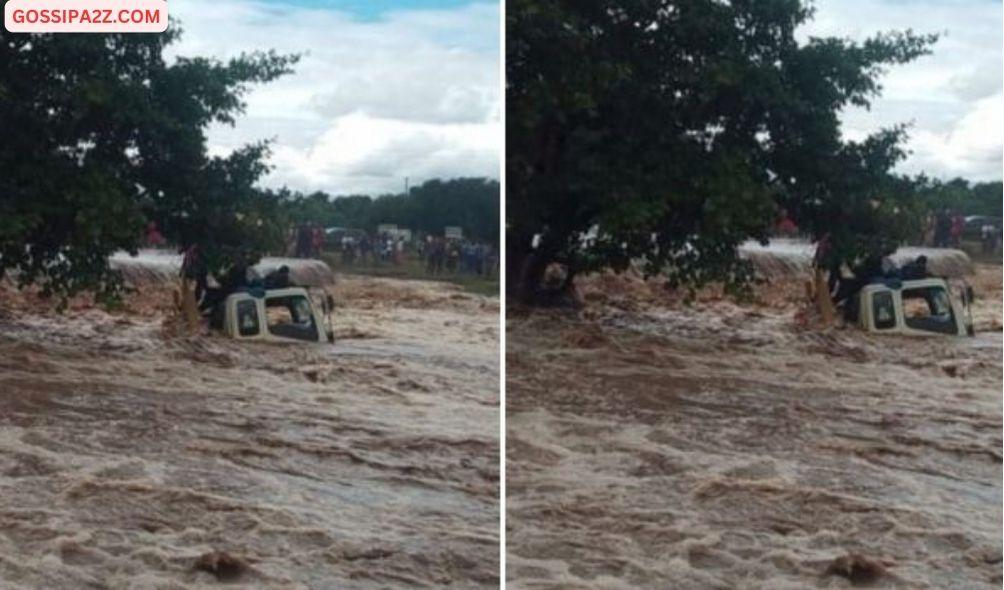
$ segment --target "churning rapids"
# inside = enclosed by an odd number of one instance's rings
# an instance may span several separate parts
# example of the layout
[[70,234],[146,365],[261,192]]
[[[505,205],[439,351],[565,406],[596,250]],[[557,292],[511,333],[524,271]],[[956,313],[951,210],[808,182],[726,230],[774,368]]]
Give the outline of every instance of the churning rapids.
[[498,300],[470,296],[436,284],[348,278],[336,284],[335,345],[234,343],[219,336],[190,338],[170,337],[158,305],[151,304],[167,287],[133,298],[128,311],[111,314],[79,304],[63,315],[42,311],[28,297],[5,291],[0,305],[0,393],[0,587],[67,588],[179,588],[226,582],[273,588],[373,588],[406,585],[424,587],[498,587],[498,555]]
[[511,588],[841,588],[869,584],[893,588],[1001,588],[1002,540],[1001,267],[978,266],[973,279],[978,296],[975,338],[915,338],[866,335],[852,328],[821,330],[800,324],[797,303],[803,286],[773,284],[757,304],[736,305],[709,293],[690,308],[671,301],[658,284],[605,275],[584,281],[585,308],[578,312],[509,310],[507,333],[507,577]]

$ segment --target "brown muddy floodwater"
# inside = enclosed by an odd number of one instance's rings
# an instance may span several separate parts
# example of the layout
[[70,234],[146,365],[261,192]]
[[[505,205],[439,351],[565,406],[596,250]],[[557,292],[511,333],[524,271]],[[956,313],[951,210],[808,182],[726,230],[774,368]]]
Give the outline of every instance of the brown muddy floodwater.
[[167,337],[158,311],[113,314],[81,308],[62,316],[11,304],[0,318],[0,588],[180,588],[230,582],[249,587],[297,588],[498,587],[498,302],[430,284],[348,278],[334,290],[342,305],[336,316],[337,345],[238,344],[220,337],[186,339]]
[[891,588],[1000,588],[1002,580],[1002,401],[1001,268],[978,268],[977,338],[918,338],[870,336],[851,329],[816,330],[798,326],[793,305],[781,303],[739,306],[720,300],[704,300],[690,308],[667,304],[647,285],[605,278],[606,285],[586,287],[587,307],[579,313],[510,311],[507,332],[507,579],[511,588],[842,588],[864,585]]

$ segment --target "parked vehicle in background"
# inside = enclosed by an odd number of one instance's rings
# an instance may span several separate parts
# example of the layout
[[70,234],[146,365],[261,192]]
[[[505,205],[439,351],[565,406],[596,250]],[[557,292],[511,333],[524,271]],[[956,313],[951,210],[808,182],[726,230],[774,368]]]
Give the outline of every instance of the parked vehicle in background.
[[331,250],[337,250],[341,248],[343,244],[343,240],[347,238],[351,239],[358,243],[368,236],[367,232],[363,229],[332,226],[325,228],[326,237],[325,242],[326,249]]
[[992,226],[999,232],[1002,227],[1002,219],[999,217],[977,215],[965,216],[964,221],[965,226],[964,233],[964,237],[968,239],[980,239],[982,230],[987,226]]

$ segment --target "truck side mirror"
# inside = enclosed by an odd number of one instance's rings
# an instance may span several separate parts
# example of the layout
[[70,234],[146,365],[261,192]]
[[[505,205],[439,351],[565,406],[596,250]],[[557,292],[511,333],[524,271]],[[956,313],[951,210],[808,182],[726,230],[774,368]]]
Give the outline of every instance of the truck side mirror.
[[333,310],[335,306],[335,302],[333,296],[327,293],[326,298],[326,303],[328,310]]

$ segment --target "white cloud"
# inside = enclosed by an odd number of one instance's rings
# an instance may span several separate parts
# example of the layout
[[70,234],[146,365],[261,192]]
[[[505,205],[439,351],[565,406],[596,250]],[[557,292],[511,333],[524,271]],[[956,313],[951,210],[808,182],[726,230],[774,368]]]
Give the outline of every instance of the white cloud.
[[400,191],[405,175],[418,182],[437,177],[476,176],[498,177],[501,141],[498,39],[499,16],[497,3],[473,3],[453,10],[394,11],[375,21],[360,21],[340,12],[260,3],[250,0],[172,0],[170,11],[181,19],[185,34],[172,52],[178,55],[206,55],[225,58],[257,48],[304,54],[294,74],[254,89],[247,98],[248,108],[235,127],[213,126],[209,135],[212,153],[225,153],[245,143],[261,139],[273,139],[273,171],[264,184],[307,191],[322,190],[336,194]]
[[[381,191],[397,191],[401,189],[404,177],[408,175],[413,183],[436,177],[477,176],[497,176],[499,147],[502,140],[501,123],[426,123],[402,120],[376,118],[360,113],[354,113],[336,118],[335,123],[306,148],[282,145],[276,147],[273,159],[277,168],[275,180],[293,187],[323,188],[335,173],[342,183],[338,194],[366,192],[368,187],[376,187]],[[400,167],[399,162],[407,162],[407,169]]]
[[[401,11],[363,23],[339,12],[259,3],[253,0],[171,0],[171,12],[182,19],[186,35],[173,51],[184,55],[213,55],[224,59],[246,50],[274,48],[281,52],[305,53],[295,74],[255,89],[248,98],[248,111],[235,128],[214,127],[209,136],[214,153],[223,153],[251,140],[274,138],[274,170],[265,184],[307,190],[322,189],[333,193],[397,191],[407,175],[415,182],[438,176],[481,175],[497,177],[502,137],[498,75],[498,4],[475,3],[449,11]],[[883,78],[884,93],[869,110],[851,109],[843,116],[845,136],[853,139],[898,123],[913,123],[907,147],[914,153],[899,167],[902,172],[984,180],[1000,178],[1004,108],[1002,74],[1002,4],[988,0],[816,0],[817,17],[801,34],[833,35],[861,40],[880,31],[910,29],[943,34],[931,55],[892,69]]]
[[978,178],[1000,178],[1002,150],[1001,132],[1004,128],[1004,111],[1001,107],[1004,95],[998,94],[975,101],[972,107],[949,131],[940,133],[921,128],[914,132],[912,144],[916,153],[910,164],[919,170],[944,168],[965,177]]
[[898,168],[901,172],[946,178],[960,176],[975,180],[996,180],[1002,178],[1002,156],[1004,152],[1004,91],[1002,79],[1002,3],[983,0],[818,0],[816,19],[803,31],[804,35],[835,36],[861,40],[881,31],[913,29],[916,33],[938,33],[943,37],[933,46],[933,53],[904,66],[893,66],[882,80],[884,90],[881,98],[874,101],[871,110],[850,109],[843,116],[845,136],[858,139],[880,128],[902,123],[912,123],[908,145],[913,154]]

